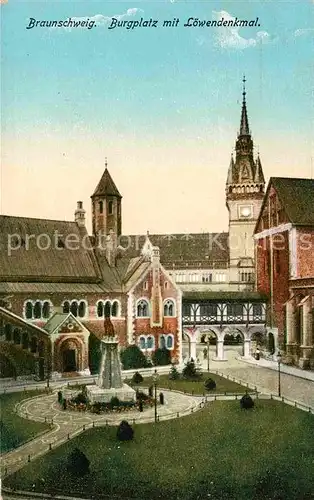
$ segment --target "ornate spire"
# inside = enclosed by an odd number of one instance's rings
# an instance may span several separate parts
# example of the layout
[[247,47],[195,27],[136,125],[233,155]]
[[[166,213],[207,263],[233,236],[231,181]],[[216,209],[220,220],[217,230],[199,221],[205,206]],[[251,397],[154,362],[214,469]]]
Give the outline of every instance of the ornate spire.
[[231,158],[229,166],[227,180],[227,184],[231,184],[233,183],[233,179],[234,161],[233,154],[231,154]]
[[265,184],[265,180],[264,176],[261,162],[259,154],[258,155],[255,163],[256,165],[255,176],[254,181],[257,183]]
[[243,94],[242,109],[241,117],[240,130],[239,135],[250,135],[247,112],[246,105],[246,90],[245,86],[246,80],[244,75],[243,78],[243,89],[242,96]]

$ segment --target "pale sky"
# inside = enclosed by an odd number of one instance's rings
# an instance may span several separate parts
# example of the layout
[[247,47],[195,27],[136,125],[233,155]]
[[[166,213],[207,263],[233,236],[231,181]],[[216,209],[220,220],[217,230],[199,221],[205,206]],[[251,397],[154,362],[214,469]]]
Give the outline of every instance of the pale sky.
[[[10,0],[2,7],[2,135],[0,207],[2,214],[55,219],[73,220],[77,200],[83,200],[90,229],[90,198],[102,174],[107,156],[109,170],[123,198],[123,234],[218,231],[226,230],[228,222],[224,191],[228,167],[240,120],[243,72],[247,79],[247,102],[249,122],[256,148],[260,153],[266,179],[272,176],[310,177],[314,175],[314,141],[313,48],[314,4],[310,1],[271,2],[207,1],[80,2],[39,2]],[[258,19],[260,26],[245,28],[183,27],[190,16],[201,20]],[[31,18],[37,21],[65,20],[70,18],[95,20],[94,28],[60,28],[36,27],[26,30]],[[112,17],[125,21],[158,20],[158,28],[146,27],[109,29]],[[180,19],[179,27],[162,27],[163,20]]]

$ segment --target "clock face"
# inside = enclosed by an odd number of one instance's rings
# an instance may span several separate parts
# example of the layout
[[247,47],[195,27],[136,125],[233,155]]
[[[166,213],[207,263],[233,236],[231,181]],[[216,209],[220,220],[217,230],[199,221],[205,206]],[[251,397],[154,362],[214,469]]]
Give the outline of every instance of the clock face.
[[240,216],[246,218],[247,218],[251,217],[252,213],[252,210],[250,206],[242,206],[239,208]]

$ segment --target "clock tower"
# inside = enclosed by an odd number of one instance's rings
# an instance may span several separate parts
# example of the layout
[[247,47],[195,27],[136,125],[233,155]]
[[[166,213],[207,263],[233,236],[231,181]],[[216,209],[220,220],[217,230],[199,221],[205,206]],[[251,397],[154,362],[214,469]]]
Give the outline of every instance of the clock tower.
[[264,195],[265,183],[261,162],[259,155],[254,160],[253,149],[253,142],[249,126],[246,104],[245,78],[243,78],[243,97],[240,128],[236,142],[235,151],[235,160],[232,154],[230,163],[226,185],[226,203],[229,214],[230,281],[251,281],[248,277],[252,278],[254,271],[254,248],[253,233],[260,210]]

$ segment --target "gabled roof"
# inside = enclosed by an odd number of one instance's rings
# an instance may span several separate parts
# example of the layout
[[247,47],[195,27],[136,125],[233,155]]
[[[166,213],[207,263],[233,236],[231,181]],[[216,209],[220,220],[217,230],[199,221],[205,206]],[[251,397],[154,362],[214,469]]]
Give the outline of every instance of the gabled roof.
[[271,177],[268,185],[255,230],[256,231],[269,196],[270,188],[273,186],[289,220],[293,225],[310,226],[314,225],[314,179],[300,178]]
[[47,333],[51,335],[52,334],[61,327],[64,322],[71,318],[71,322],[76,323],[84,327],[78,318],[77,318],[70,312],[68,313],[55,313],[47,322],[44,326],[43,328]]
[[[181,234],[163,234],[149,235],[149,239],[153,246],[159,247],[160,251],[160,261],[167,269],[174,268],[195,268],[199,267],[208,268],[225,268],[229,259],[229,234],[225,232],[220,233],[203,233]],[[130,235],[120,239],[121,246],[125,247],[124,256],[130,258],[138,256],[147,238],[146,235]]]
[[113,196],[117,197],[122,198],[107,168],[106,168],[94,192],[92,196],[92,198],[98,196]]
[[47,332],[43,329],[29,322],[11,311],[4,308],[0,307],[0,318],[3,318],[8,320],[9,322],[11,319],[12,323],[13,323],[32,331],[35,333],[40,334],[47,336]]
[[16,281],[67,282],[74,282],[97,283],[100,278],[93,251],[89,248],[87,231],[84,227],[80,227],[74,222],[0,215],[0,280],[12,282]]

